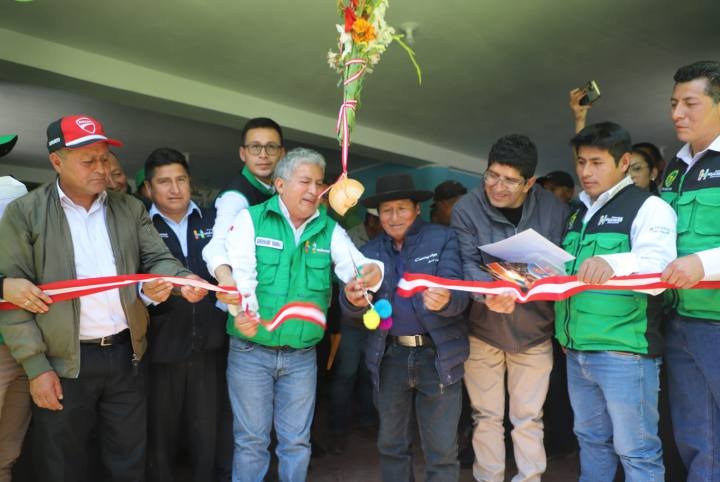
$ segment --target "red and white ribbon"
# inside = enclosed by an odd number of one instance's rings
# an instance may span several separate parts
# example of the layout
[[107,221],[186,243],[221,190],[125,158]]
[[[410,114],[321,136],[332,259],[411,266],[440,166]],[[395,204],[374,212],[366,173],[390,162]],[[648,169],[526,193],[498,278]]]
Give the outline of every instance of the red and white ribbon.
[[[559,301],[581,292],[589,290],[646,290],[675,288],[675,286],[661,281],[659,273],[614,277],[604,284],[600,285],[592,285],[583,283],[577,280],[576,276],[557,276],[545,278],[538,281],[527,291],[513,283],[505,281],[496,281],[488,282],[459,280],[442,278],[430,275],[406,273],[398,284],[398,294],[404,297],[409,297],[428,288],[435,287],[487,295],[514,294],[518,303],[525,303],[535,301]],[[720,281],[701,281],[692,289],[720,289]]]
[[[38,286],[52,299],[54,303],[74,299],[83,296],[128,286],[141,282],[149,282],[157,280],[166,280],[177,286],[190,286],[216,292],[237,293],[241,301],[242,297],[236,289],[217,286],[207,282],[172,276],[161,276],[149,274],[137,274],[133,275],[127,275],[91,278],[76,280],[67,280],[48,283]],[[326,325],[325,313],[316,304],[301,302],[292,302],[282,307],[270,321],[260,321],[269,332],[276,329],[289,319],[300,319],[320,326],[324,329]],[[6,301],[0,301],[0,310],[11,310],[20,308]]]
[[353,82],[357,80],[364,74],[367,67],[367,61],[363,59],[350,59],[345,64],[345,68],[348,69],[352,65],[356,65],[360,64],[363,66],[356,73],[349,77],[344,80],[343,85],[346,86]]
[[351,99],[343,102],[340,109],[336,126],[336,132],[340,132],[342,137],[341,150],[342,174],[346,174],[347,170],[349,153],[350,136],[348,121],[348,109],[356,110],[355,109],[357,105],[357,100]]

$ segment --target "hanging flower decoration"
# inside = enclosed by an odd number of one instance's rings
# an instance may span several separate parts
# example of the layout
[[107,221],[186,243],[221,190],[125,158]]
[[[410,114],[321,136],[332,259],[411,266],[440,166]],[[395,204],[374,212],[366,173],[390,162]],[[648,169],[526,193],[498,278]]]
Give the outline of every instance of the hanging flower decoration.
[[[338,140],[341,146],[342,173],[339,179],[330,189],[331,195],[334,190],[342,189],[346,191],[344,181],[347,177],[348,154],[351,132],[355,123],[355,116],[363,84],[365,73],[371,73],[388,46],[394,41],[405,49],[416,70],[419,83],[422,83],[421,71],[416,61],[414,51],[402,40],[403,35],[399,34],[385,22],[385,15],[389,0],[338,0],[338,14],[343,23],[336,26],[339,35],[338,50],[328,52],[328,64],[341,75],[340,83],[343,88],[343,101],[340,108],[336,129]],[[330,198],[331,206],[341,215],[357,202],[364,189],[353,189],[353,193],[357,193],[357,198],[350,200],[344,193],[342,206],[334,206]]]

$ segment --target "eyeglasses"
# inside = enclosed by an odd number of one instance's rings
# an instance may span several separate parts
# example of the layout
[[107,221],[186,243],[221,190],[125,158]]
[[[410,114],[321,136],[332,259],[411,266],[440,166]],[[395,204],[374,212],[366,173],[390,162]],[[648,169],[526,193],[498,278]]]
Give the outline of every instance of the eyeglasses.
[[483,173],[484,183],[488,186],[493,186],[500,183],[510,189],[515,190],[521,187],[526,182],[524,178],[519,179],[513,178],[508,178],[497,174],[492,171],[486,170],[484,174]]
[[256,144],[244,145],[243,147],[248,150],[249,153],[253,155],[260,155],[263,149],[264,149],[267,155],[273,156],[279,153],[282,148],[282,146],[278,144],[271,143],[266,145]]

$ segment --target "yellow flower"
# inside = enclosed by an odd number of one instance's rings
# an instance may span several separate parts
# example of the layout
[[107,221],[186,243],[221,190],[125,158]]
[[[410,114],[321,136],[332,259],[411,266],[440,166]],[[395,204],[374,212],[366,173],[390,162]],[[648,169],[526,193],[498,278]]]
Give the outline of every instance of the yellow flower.
[[376,38],[376,33],[374,27],[364,18],[361,17],[356,19],[352,26],[352,37],[354,42],[361,43],[366,43],[370,42]]

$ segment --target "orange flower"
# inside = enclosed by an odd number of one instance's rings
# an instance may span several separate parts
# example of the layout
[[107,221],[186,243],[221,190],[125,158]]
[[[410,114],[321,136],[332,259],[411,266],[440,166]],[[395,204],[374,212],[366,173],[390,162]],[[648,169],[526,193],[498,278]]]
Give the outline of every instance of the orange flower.
[[352,37],[354,42],[360,43],[365,42],[365,43],[370,42],[376,38],[376,34],[374,28],[365,18],[361,17],[356,19],[352,26]]

